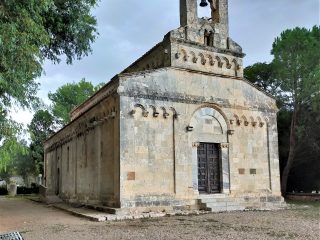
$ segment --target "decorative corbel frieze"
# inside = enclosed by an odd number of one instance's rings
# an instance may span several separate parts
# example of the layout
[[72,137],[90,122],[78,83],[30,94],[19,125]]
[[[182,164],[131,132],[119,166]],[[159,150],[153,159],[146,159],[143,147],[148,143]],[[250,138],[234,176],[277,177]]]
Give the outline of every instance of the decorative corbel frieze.
[[163,112],[163,117],[166,118],[170,115],[167,111],[165,107],[161,107],[161,108]]
[[157,110],[155,106],[151,105],[149,106],[152,108],[153,112],[153,117],[157,118],[159,116],[159,112]]

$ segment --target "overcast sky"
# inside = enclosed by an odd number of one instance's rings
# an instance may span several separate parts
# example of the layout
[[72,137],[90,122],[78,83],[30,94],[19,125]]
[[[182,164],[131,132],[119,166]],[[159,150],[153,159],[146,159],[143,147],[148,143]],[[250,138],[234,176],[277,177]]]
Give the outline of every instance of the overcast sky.
[[[97,18],[98,24],[99,37],[92,46],[94,52],[80,61],[76,61],[72,66],[64,64],[54,65],[49,62],[45,64],[45,74],[39,80],[41,86],[38,94],[45,102],[49,103],[47,96],[49,91],[54,91],[60,86],[66,83],[77,82],[84,78],[94,83],[107,82],[115,75],[120,72],[156,44],[161,41],[164,35],[171,30],[179,27],[179,0],[127,0],[123,1],[115,0],[101,0],[98,7],[94,10],[94,14]],[[272,58],[270,52],[273,41],[283,30],[299,26],[310,28],[314,25],[319,25],[319,0],[229,0],[230,37],[242,46],[243,50],[246,54],[244,61],[245,66],[258,62],[269,62]],[[32,117],[32,113],[20,111],[12,116],[18,122],[28,123]],[[200,15],[206,14],[202,8]]]

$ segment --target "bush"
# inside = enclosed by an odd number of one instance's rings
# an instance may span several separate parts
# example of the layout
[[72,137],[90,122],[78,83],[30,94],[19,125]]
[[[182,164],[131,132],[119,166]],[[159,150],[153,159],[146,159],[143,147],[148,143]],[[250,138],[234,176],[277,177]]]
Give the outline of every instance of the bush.
[[7,188],[5,187],[0,187],[0,195],[7,195],[8,193]]
[[20,194],[38,194],[39,192],[39,187],[34,186],[30,188],[24,187],[17,187],[17,192],[18,196]]

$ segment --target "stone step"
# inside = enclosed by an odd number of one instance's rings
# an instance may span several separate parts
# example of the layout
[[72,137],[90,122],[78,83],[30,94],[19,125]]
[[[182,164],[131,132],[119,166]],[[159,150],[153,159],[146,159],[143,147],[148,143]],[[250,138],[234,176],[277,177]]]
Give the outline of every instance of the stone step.
[[224,207],[207,207],[206,210],[212,212],[223,212],[227,211],[227,207],[226,206]]
[[223,202],[240,202],[241,200],[242,199],[234,198],[227,197],[225,198],[212,198],[200,199],[199,198],[198,203],[208,203]]
[[227,206],[227,211],[244,211],[245,209],[245,207],[240,205],[236,206]]
[[[74,207],[65,203],[56,203],[51,206],[53,206],[58,209],[65,211],[79,217],[82,217],[90,220],[99,222],[106,221],[109,214],[99,212],[95,210],[91,210],[86,208],[78,207]],[[115,215],[110,215],[113,216]]]
[[207,207],[206,210],[212,212],[217,212],[234,211],[244,211],[245,209],[245,207],[241,206],[209,206],[211,207]]
[[223,202],[219,202],[221,203],[202,203],[201,206],[202,208],[217,207],[226,207],[227,205],[227,203]]
[[122,213],[123,211],[123,209],[118,208],[114,208],[101,205],[84,205],[84,207],[101,212],[107,213],[109,214],[113,214],[117,215]]
[[221,198],[225,198],[228,196],[225,194],[201,194],[198,199],[206,199]]
[[241,211],[245,210],[244,202],[243,198],[226,196],[225,194],[218,194],[216,195],[201,195],[198,200],[198,204],[200,205],[200,209],[201,209],[213,212],[235,211]]
[[202,203],[201,206],[204,207],[216,207],[225,206],[229,207],[227,206],[231,207],[236,206],[234,207],[241,206],[242,206],[241,203],[233,202],[216,202],[214,203]]

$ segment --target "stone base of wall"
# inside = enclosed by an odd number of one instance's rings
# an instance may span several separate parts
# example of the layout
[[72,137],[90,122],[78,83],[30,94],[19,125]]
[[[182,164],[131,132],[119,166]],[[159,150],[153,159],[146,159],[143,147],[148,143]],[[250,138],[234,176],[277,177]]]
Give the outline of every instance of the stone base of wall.
[[[283,208],[287,205],[281,196],[271,195],[264,195],[242,194],[241,196],[237,196],[225,194],[213,194],[211,195],[199,195],[197,199],[176,199],[172,196],[168,196],[164,195],[160,196],[141,196],[134,199],[126,200],[121,200],[121,208],[111,206],[107,206],[99,201],[97,200],[89,200],[69,199],[63,198],[63,201],[74,206],[82,206],[96,210],[113,214],[119,214],[121,215],[154,212],[158,212],[169,213],[177,211],[185,211],[200,210],[212,212],[240,211],[251,210],[273,210]],[[61,199],[55,196],[53,200]]]
[[243,194],[236,196],[224,194],[217,194],[215,195],[200,195],[198,200],[198,204],[201,210],[204,210],[214,212],[234,211],[255,210],[271,210],[281,208],[285,206],[284,199],[280,196],[270,195],[263,195]]
[[120,206],[120,203],[113,198],[115,197],[110,197],[107,201],[107,199],[108,198],[104,197],[104,200],[99,199],[93,196],[90,196],[83,194],[74,195],[64,194],[61,193],[59,196],[64,202],[69,203],[73,205],[99,205],[106,206],[114,208],[116,208]]
[[194,199],[177,199],[172,195],[156,195],[152,196],[139,196],[133,199],[123,199],[121,202],[121,208],[129,209],[129,212],[166,212],[170,212],[176,210],[187,210],[200,209],[197,205],[197,201]]

